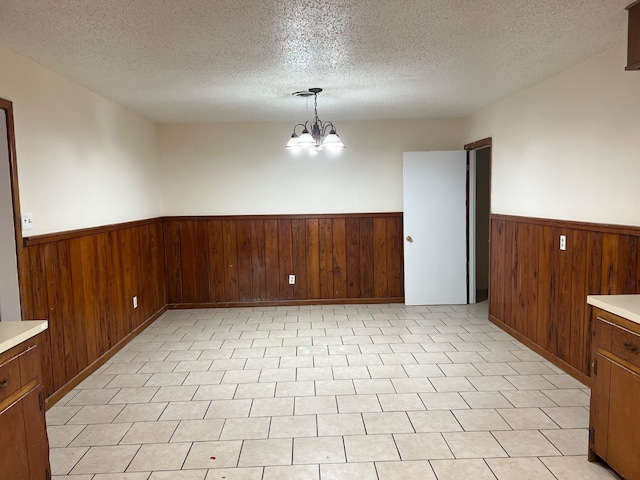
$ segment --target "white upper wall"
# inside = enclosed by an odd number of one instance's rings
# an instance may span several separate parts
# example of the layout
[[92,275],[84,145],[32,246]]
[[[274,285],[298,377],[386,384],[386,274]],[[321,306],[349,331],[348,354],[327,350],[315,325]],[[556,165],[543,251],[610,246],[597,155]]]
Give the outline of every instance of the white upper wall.
[[314,154],[287,151],[283,149],[290,136],[295,122],[183,124],[165,124],[159,126],[163,215],[219,215],[339,213],[402,211],[402,155],[404,151],[462,149],[464,132],[462,120],[424,120],[419,121],[355,122],[336,122],[338,132],[347,148],[337,154],[326,152]]
[[482,110],[468,119],[466,141],[470,142],[489,136],[493,137],[492,213],[640,226],[640,73],[623,71],[626,64],[626,45],[620,45],[527,90]]
[[32,214],[35,229],[23,232],[26,236],[122,222],[159,216],[160,212],[156,126],[141,116],[65,79],[27,59],[0,47],[0,97],[13,102],[21,210]]
[[337,122],[338,130],[348,148],[335,157],[326,151],[315,156],[283,150],[294,123],[154,124],[144,118],[0,46],[0,97],[14,101],[21,209],[32,214],[36,228],[26,232],[27,236],[165,215],[215,215],[402,211],[402,151],[459,149],[466,142],[493,136],[492,211],[496,213],[640,226],[640,151],[637,140],[640,132],[640,73],[624,71],[626,45],[621,45],[529,89],[489,107],[464,120]]

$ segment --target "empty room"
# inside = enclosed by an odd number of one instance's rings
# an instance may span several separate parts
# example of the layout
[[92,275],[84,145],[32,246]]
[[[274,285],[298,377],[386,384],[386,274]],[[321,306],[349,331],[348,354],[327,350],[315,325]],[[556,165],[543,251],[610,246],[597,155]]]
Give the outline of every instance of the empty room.
[[138,1],[2,0],[0,8],[0,480],[616,480],[640,480],[640,149],[640,2],[628,0],[530,1],[224,0]]

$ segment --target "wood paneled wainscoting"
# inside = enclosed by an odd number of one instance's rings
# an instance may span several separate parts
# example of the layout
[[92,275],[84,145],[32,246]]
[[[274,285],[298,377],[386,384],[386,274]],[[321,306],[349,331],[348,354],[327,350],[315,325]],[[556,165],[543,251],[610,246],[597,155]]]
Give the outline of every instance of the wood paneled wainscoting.
[[[640,228],[498,215],[491,215],[491,253],[489,314],[492,321],[585,383],[589,384],[591,344],[590,340],[591,308],[585,303],[588,294],[640,294]],[[560,235],[566,235],[566,251],[560,250]]]
[[[159,219],[141,221],[40,236],[24,239],[23,254],[24,260],[21,265],[21,289],[23,313],[25,319],[45,319],[49,321],[49,329],[43,334],[42,357],[44,388],[48,403],[54,403],[69,390],[101,365],[149,323],[166,309],[166,283],[163,226]],[[137,296],[139,308],[133,309],[132,296]]]
[[[382,213],[376,214],[302,215],[214,217],[165,217],[165,234],[168,302],[170,307],[208,306],[275,305],[312,303],[399,302],[404,301],[402,213]],[[295,285],[288,284],[289,275],[295,275]]]
[[[44,335],[42,353],[44,387],[48,404],[54,403],[107,360],[167,308],[208,306],[277,305],[315,303],[349,303],[400,302],[404,301],[402,213],[378,214],[304,215],[218,217],[168,217],[24,238],[20,271],[23,314],[25,319],[46,319],[50,327]],[[296,275],[295,285],[288,285],[288,275]],[[133,308],[133,296],[138,299],[138,308]]]

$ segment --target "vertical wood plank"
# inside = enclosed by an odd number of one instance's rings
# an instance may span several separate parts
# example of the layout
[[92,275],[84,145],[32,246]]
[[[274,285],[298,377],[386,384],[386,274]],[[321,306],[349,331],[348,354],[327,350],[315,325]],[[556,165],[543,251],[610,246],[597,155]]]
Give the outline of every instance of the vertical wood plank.
[[[112,281],[114,291],[109,294],[115,297],[115,321],[118,326],[117,336],[110,348],[121,340],[130,332],[134,317],[138,310],[133,308],[133,295],[127,295],[125,284],[127,280],[135,275],[130,258],[130,251],[122,251],[122,245],[119,241],[119,230],[114,230],[109,233],[108,238],[112,245],[111,255],[112,259]],[[131,241],[130,228],[123,229],[129,242]]]
[[[47,284],[44,247],[43,245],[40,245],[29,248],[29,270],[31,277],[31,303],[33,319],[44,320],[49,318]],[[43,379],[45,390],[48,394],[54,391],[54,381],[51,334],[48,329],[43,334],[42,348],[41,355],[43,374]]]
[[333,263],[333,282],[334,294],[333,298],[347,298],[347,271],[346,248],[346,220],[343,218],[336,218],[333,222],[332,251]]
[[307,298],[312,299],[317,299],[321,298],[320,289],[320,257],[319,234],[319,223],[318,219],[308,219],[306,222],[306,266],[307,288]]
[[69,241],[58,242],[58,258],[59,280],[60,288],[63,293],[61,296],[58,308],[62,324],[64,339],[64,370],[65,374],[64,383],[75,376],[80,370],[78,364],[81,355],[79,351],[81,347],[76,343],[76,337],[74,315],[74,305],[76,293],[73,288],[72,273],[72,261]]
[[248,301],[252,300],[252,275],[251,236],[251,221],[247,220],[239,220],[236,222],[237,236],[237,253],[238,275],[238,293],[240,301]]
[[115,325],[109,320],[115,317],[116,313],[114,307],[115,299],[110,297],[110,269],[112,262],[112,258],[109,249],[110,241],[108,237],[108,233],[101,233],[96,236],[96,274],[94,286],[98,300],[94,308],[95,315],[97,319],[98,331],[101,335],[98,352],[99,356],[105,353],[113,343]]
[[361,280],[360,269],[360,223],[359,219],[353,218],[346,218],[346,262],[347,298],[361,298],[361,291],[360,284]]
[[197,294],[197,274],[195,253],[196,243],[193,221],[183,221],[180,225],[180,250],[181,266],[182,288],[182,301],[185,303],[195,303],[198,301]]
[[180,240],[180,222],[174,221],[169,221],[164,223],[165,235],[165,247],[166,269],[167,291],[167,300],[169,304],[183,303],[182,288],[181,253]]
[[129,294],[138,296],[138,309],[133,310],[132,319],[132,328],[136,328],[159,309],[158,284],[164,283],[160,272],[156,271],[158,261],[155,257],[161,256],[162,263],[164,264],[164,249],[160,252],[154,245],[154,231],[157,225],[146,225],[139,228],[129,228],[128,241],[130,246],[127,257],[123,260],[128,266],[129,280],[132,290]]
[[265,267],[266,295],[266,300],[278,300],[280,297],[280,290],[281,276],[279,268],[278,223],[277,220],[273,219],[264,221],[264,251]]
[[373,271],[374,287],[373,296],[378,298],[389,297],[388,293],[387,250],[387,218],[375,218],[373,221],[373,250],[374,254],[373,261]]
[[223,220],[223,229],[225,277],[224,281],[225,301],[230,302],[239,302],[238,273],[237,238],[237,222],[234,220]]
[[263,220],[252,220],[250,233],[251,235],[251,270],[252,292],[252,300],[264,300],[266,296],[266,271],[265,248],[265,229]]
[[527,328],[524,324],[524,315],[522,307],[523,301],[522,297],[524,292],[519,290],[519,287],[522,286],[520,282],[524,262],[523,258],[526,254],[526,250],[527,246],[523,244],[527,239],[527,224],[515,223],[513,226],[513,240],[512,253],[510,261],[510,271],[513,275],[511,277],[511,290],[513,293],[511,301],[511,310],[512,322],[511,326],[520,333]]
[[278,281],[279,289],[279,299],[294,299],[294,286],[288,284],[287,280],[289,275],[294,273],[293,262],[293,250],[292,231],[291,220],[287,219],[280,219],[278,222],[278,243],[279,265],[279,277]]
[[587,307],[586,300],[588,293],[588,232],[576,230],[571,233],[572,238],[568,240],[567,245],[571,250],[571,295],[570,310],[571,330],[570,337],[571,341],[570,346],[570,350],[569,363],[584,372],[587,367],[585,363],[584,349],[587,341],[586,336],[590,335],[585,320]]
[[[130,246],[129,257],[122,261],[130,264],[129,269],[132,277],[127,280],[132,286],[132,290],[129,294],[138,296],[138,308],[133,310],[132,321],[132,328],[136,328],[155,312],[155,307],[157,300],[157,285],[161,280],[159,274],[155,274],[155,262],[154,257],[157,253],[153,246],[153,235],[154,225],[145,225],[138,228],[129,228],[129,242]],[[162,257],[164,261],[164,251]]]
[[[587,286],[588,294],[599,294],[602,290],[602,232],[589,231],[587,237],[587,251],[586,255],[588,263],[586,276],[588,284]],[[583,319],[585,326],[585,345],[582,362],[585,367],[585,374],[590,375],[591,357],[591,323],[592,315],[591,308],[587,307],[585,311]]]
[[636,294],[638,281],[636,264],[638,265],[637,237],[628,235],[620,235],[618,247],[618,274],[616,279],[617,285],[617,291],[620,294]]
[[530,224],[522,223],[518,225],[516,243],[519,245],[518,252],[520,259],[516,290],[518,297],[517,327],[518,331],[531,338],[535,336],[535,329],[537,322],[538,268],[538,256],[540,248],[539,234],[540,230],[538,226]]
[[373,231],[373,218],[362,218],[360,221],[360,252],[359,256],[360,270],[360,296],[363,298],[374,298],[374,254]]
[[48,308],[49,334],[52,380],[52,387],[55,391],[65,383],[66,373],[65,369],[66,363],[64,357],[65,348],[64,335],[64,319],[60,310],[60,305],[64,294],[60,280],[57,242],[43,245],[44,263],[47,285],[46,291],[47,297],[46,301]]
[[618,294],[618,289],[617,279],[618,275],[618,245],[620,236],[612,233],[604,233],[602,241],[602,279],[601,286],[603,290],[602,294]]
[[294,299],[308,299],[307,288],[307,267],[306,263],[307,255],[306,222],[304,219],[294,219],[291,224],[292,232],[292,243],[293,265],[293,269],[296,275],[296,284],[294,290]]
[[490,228],[491,232],[490,245],[490,276],[489,299],[489,314],[502,321],[503,317],[502,312],[502,303],[501,294],[502,290],[501,275],[501,266],[505,259],[501,256],[502,247],[504,226],[503,228],[504,221],[496,219],[492,219]]
[[[85,314],[87,310],[85,305],[86,299],[84,292],[84,280],[82,256],[82,242],[80,238],[74,238],[69,241],[69,248],[71,260],[71,277],[73,294],[72,315],[72,323],[71,327],[75,335],[73,345],[75,345],[74,355],[76,356],[78,369],[82,370],[89,364],[88,341],[86,329],[87,321]],[[48,395],[53,392],[47,392]]]
[[504,282],[503,287],[504,291],[503,304],[503,309],[504,321],[513,328],[515,328],[515,320],[513,314],[514,310],[514,290],[513,292],[515,264],[516,259],[514,252],[515,224],[511,222],[506,222],[504,233],[505,234],[504,253],[506,261],[504,265]]
[[570,247],[563,251],[559,250],[559,243],[560,235],[565,235],[567,248],[572,245],[574,232],[573,230],[565,229],[560,229],[555,238],[555,249],[558,253],[558,282],[555,297],[555,321],[557,325],[557,330],[558,336],[557,341],[558,346],[557,355],[562,359],[568,362],[573,354],[571,342],[572,324],[571,302],[572,284],[571,272],[573,251]]
[[119,247],[120,254],[118,258],[119,268],[122,280],[122,293],[125,299],[131,299],[137,295],[139,303],[139,309],[127,308],[121,313],[121,321],[123,326],[121,338],[133,329],[137,322],[134,319],[142,309],[144,304],[141,293],[137,291],[138,285],[138,277],[133,258],[145,253],[138,251],[138,245],[133,245],[133,230],[139,230],[127,228],[116,231],[115,234]]
[[318,227],[319,231],[319,268],[320,298],[326,299],[330,299],[334,298],[333,251],[333,219],[320,219]]
[[97,236],[86,236],[81,238],[81,262],[83,266],[83,286],[82,291],[85,298],[84,306],[85,308],[84,314],[86,329],[86,337],[88,357],[89,364],[97,359],[102,351],[102,336],[100,332],[100,317],[97,311],[99,307],[101,299],[98,290],[99,281],[98,277],[97,244]]
[[195,292],[196,303],[207,303],[212,301],[210,294],[212,281],[211,276],[212,271],[211,266],[211,262],[212,251],[210,239],[210,222],[206,221],[194,221],[194,245],[195,249],[193,253],[195,264],[195,277],[196,279]]
[[552,274],[551,267],[551,257],[553,241],[551,228],[545,225],[542,229],[542,240],[539,258],[539,285],[538,290],[539,294],[538,322],[536,330],[536,342],[548,351],[552,351],[551,342],[550,338],[555,338],[550,321],[552,314],[553,293],[555,289],[555,279]]
[[224,289],[225,283],[225,274],[223,221],[212,221],[207,223],[208,229],[208,248],[211,253],[209,260],[210,275],[209,286],[210,287],[209,296],[212,302],[221,302],[225,300],[225,293]]

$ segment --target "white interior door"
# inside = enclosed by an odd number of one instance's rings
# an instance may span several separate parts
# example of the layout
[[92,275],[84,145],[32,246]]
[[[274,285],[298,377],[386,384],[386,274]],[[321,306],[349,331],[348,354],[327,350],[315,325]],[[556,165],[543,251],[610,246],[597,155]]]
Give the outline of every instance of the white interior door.
[[404,245],[405,303],[411,305],[467,304],[466,195],[466,151],[440,151],[436,152],[405,152],[403,159]]

